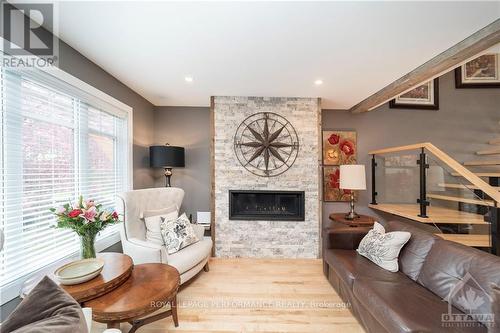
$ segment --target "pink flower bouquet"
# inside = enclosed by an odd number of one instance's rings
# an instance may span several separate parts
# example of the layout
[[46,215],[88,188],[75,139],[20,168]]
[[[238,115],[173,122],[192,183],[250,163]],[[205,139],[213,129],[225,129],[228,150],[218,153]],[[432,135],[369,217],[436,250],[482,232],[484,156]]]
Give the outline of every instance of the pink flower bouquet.
[[118,214],[114,211],[112,212],[102,209],[102,205],[96,203],[92,200],[85,200],[80,196],[78,203],[74,205],[68,203],[60,207],[49,209],[57,216],[57,228],[63,228],[72,229],[81,239],[81,254],[82,258],[95,258],[95,249],[94,245],[96,235],[108,226],[119,222]]

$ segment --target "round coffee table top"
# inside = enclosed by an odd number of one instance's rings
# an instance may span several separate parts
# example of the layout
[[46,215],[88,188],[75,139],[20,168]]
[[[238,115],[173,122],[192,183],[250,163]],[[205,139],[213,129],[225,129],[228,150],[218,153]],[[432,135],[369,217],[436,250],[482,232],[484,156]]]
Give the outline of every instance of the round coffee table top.
[[133,319],[155,311],[165,305],[167,301],[171,300],[176,296],[180,281],[180,276],[177,270],[173,267],[165,264],[155,263],[135,265],[131,275],[124,283],[117,288],[100,297],[96,298],[84,303],[84,306],[92,308],[93,319],[104,323],[129,321]]
[[[98,297],[107,293],[122,284],[130,275],[134,267],[132,259],[127,255],[119,253],[99,253],[96,257],[103,259],[105,263],[100,275],[87,282],[75,285],[61,285],[61,287],[73,297],[79,303]],[[59,284],[59,282],[55,279],[53,280]]]

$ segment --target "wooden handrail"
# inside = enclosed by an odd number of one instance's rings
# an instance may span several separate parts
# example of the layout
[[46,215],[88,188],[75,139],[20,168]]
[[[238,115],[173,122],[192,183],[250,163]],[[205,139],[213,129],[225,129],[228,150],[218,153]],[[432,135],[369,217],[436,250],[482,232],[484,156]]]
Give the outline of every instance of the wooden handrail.
[[401,146],[382,149],[371,151],[368,153],[371,155],[378,155],[392,153],[419,149],[423,148],[427,148],[427,146],[431,144],[429,143],[420,143],[416,144]]
[[500,42],[500,18],[453,46],[446,50],[412,71],[406,74],[360,102],[348,110],[354,113],[359,113],[371,111],[399,95],[435,78],[440,76],[454,68],[458,67],[474,58],[478,57],[481,53]]
[[457,173],[486,194],[499,204],[500,202],[500,193],[493,187],[487,183],[468,169],[452,158],[447,154],[429,142],[421,143],[403,146],[389,148],[371,151],[368,153],[371,155],[378,155],[399,152],[424,148]]

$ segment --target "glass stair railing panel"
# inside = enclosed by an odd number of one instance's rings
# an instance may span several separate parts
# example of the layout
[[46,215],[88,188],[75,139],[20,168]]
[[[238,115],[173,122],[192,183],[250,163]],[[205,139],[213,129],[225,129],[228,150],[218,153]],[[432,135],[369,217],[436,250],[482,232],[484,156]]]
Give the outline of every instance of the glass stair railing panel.
[[467,182],[464,178],[456,176],[454,172],[431,155],[428,155],[427,160],[428,167],[426,171],[426,179],[427,201],[429,202],[428,213],[429,218],[432,223],[439,231],[435,232],[446,239],[456,241],[463,244],[471,246],[489,248],[491,245],[491,225],[489,218],[495,205],[494,201],[482,192],[479,188]]
[[416,200],[419,192],[419,169],[416,163],[418,157],[418,153],[406,152],[402,154],[377,155],[375,159],[377,164],[376,171],[376,190],[377,194],[376,198],[378,203],[401,204],[416,204]]

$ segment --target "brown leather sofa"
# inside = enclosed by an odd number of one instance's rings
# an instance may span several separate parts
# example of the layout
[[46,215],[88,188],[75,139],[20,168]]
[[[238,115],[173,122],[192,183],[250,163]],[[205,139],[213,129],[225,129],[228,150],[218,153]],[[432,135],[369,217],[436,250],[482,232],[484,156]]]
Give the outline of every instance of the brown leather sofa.
[[[323,231],[324,253],[324,270],[328,280],[344,301],[350,303],[352,312],[358,319],[367,332],[500,332],[500,315],[499,310],[500,296],[493,286],[500,286],[500,258],[479,250],[444,240],[406,222],[392,221],[385,224],[387,231],[403,230],[412,233],[410,240],[401,251],[399,258],[399,272],[392,273],[379,267],[355,251],[368,228],[328,228]],[[474,316],[468,317],[466,323],[460,315],[473,308]],[[463,295],[469,290],[469,303],[464,303]],[[450,302],[444,301],[449,295],[453,291]],[[458,318],[458,321],[450,321],[450,318]],[[492,325],[491,319],[496,320]],[[480,313],[487,316],[480,317]]]

